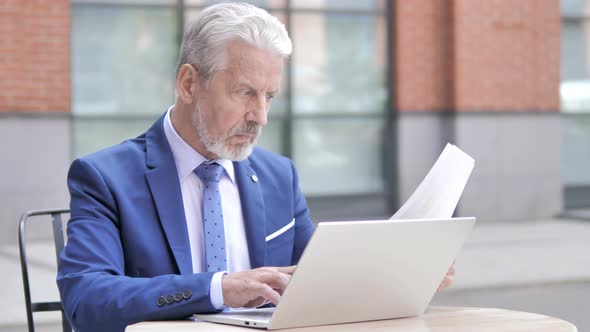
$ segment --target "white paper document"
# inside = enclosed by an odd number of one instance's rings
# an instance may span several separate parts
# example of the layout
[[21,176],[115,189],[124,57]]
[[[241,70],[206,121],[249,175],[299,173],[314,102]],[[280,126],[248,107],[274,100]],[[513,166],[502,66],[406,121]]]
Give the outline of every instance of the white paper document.
[[474,159],[452,144],[447,144],[445,148],[429,172],[415,191],[406,202],[390,219],[430,219],[451,218],[474,166]]

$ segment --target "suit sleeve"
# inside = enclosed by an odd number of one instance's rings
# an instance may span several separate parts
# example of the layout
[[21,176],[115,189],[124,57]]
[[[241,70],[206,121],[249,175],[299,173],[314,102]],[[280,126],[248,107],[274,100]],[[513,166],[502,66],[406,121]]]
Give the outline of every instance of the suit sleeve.
[[68,242],[61,254],[58,268],[57,283],[65,312],[75,331],[123,331],[127,325],[142,321],[185,318],[196,312],[214,312],[209,293],[212,273],[201,273],[189,275],[164,275],[151,278],[133,278],[125,276],[124,251],[119,234],[119,223],[116,201],[100,173],[89,161],[80,158],[72,164],[68,176],[68,185],[71,197],[71,218],[67,226]]
[[294,265],[298,264],[300,258],[314,230],[314,226],[310,218],[308,206],[304,197],[300,190],[299,185],[297,172],[291,160],[291,166],[293,174],[293,183],[294,211],[295,225],[294,250],[291,264]]

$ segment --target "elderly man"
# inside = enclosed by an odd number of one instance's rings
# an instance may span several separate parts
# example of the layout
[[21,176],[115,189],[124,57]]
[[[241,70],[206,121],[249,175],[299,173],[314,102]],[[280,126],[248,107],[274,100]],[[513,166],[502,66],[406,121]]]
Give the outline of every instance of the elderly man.
[[279,91],[284,61],[291,54],[292,46],[284,26],[267,12],[247,4],[222,4],[206,8],[184,34],[177,72],[176,86],[178,94],[176,102],[144,135],[74,161],[67,176],[71,197],[71,217],[68,227],[68,243],[61,255],[57,282],[67,316],[76,331],[122,331],[126,325],[139,321],[187,317],[196,312],[211,312],[225,307],[257,306],[267,302],[277,303],[292,273],[313,230],[305,200],[299,189],[297,174],[290,160],[253,147],[264,126],[272,99]]
[[291,42],[283,25],[268,13],[251,5],[231,3],[207,7],[189,27],[183,38],[176,78],[177,100],[143,135],[74,161],[67,176],[71,197],[71,218],[68,225],[68,244],[61,254],[57,281],[68,320],[76,331],[123,331],[126,325],[145,320],[183,318],[198,312],[212,312],[226,307],[254,307],[269,302],[277,304],[313,231],[307,205],[299,189],[297,174],[291,160],[253,147],[264,126],[272,99],[279,92],[284,62],[292,50]]

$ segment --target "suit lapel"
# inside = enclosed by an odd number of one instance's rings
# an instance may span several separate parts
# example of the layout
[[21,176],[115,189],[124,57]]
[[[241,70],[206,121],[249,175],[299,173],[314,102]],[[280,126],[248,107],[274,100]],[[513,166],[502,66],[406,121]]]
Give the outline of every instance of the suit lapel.
[[164,115],[146,132],[146,155],[148,168],[152,168],[146,174],[146,178],[152,194],[160,220],[180,273],[184,275],[193,273],[188,234],[181,191],[176,166],[164,132],[163,125]]
[[266,230],[265,209],[261,189],[258,180],[254,181],[256,174],[250,166],[249,161],[247,160],[240,162],[234,162],[234,164],[244,219],[250,259],[251,267],[254,268],[265,266],[266,241],[265,243]]

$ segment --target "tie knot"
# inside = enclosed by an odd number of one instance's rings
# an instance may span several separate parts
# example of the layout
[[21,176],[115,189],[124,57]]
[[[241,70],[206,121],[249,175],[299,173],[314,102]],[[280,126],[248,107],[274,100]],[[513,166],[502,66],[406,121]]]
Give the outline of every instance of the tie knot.
[[209,182],[219,182],[219,180],[223,171],[223,167],[219,164],[214,162],[215,163],[203,163],[198,166],[194,171],[197,176],[204,182],[208,183]]

